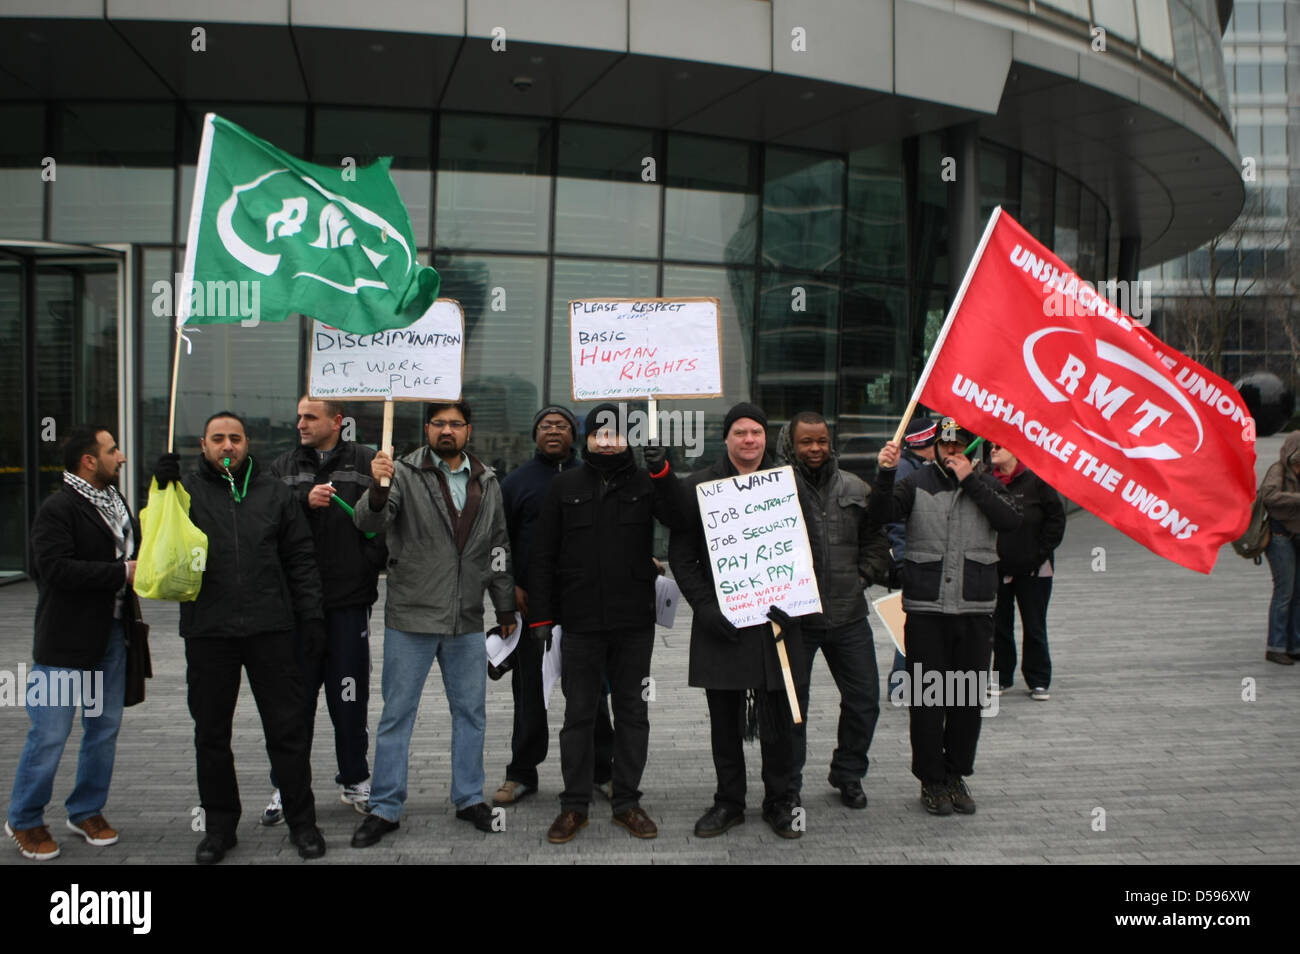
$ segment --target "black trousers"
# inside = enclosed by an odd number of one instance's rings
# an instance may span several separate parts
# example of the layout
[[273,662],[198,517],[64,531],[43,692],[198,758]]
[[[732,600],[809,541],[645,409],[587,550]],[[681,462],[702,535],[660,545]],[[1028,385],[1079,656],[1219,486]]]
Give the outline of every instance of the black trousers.
[[[304,715],[307,727],[309,751],[313,743],[319,693],[323,686],[333,728],[338,773],[335,778],[336,783],[347,786],[369,779],[367,718],[370,674],[370,651],[368,637],[370,606],[359,605],[325,610],[327,640],[325,654],[318,658],[308,659],[301,652],[301,642],[297,645],[296,654],[304,689]],[[271,771],[272,786],[279,788],[276,774]]]
[[565,788],[560,797],[562,811],[587,812],[592,798],[595,753],[594,726],[607,678],[614,719],[614,754],[612,766],[613,810],[616,815],[638,805],[642,792],[638,789],[648,755],[649,725],[645,678],[649,676],[654,637],[654,623],[639,628],[598,633],[562,633],[562,684],[566,702],[564,722],[560,735],[561,765]]
[[[910,681],[909,706],[913,774],[925,784],[941,784],[951,777],[972,775],[981,722],[979,676],[988,670],[992,654],[993,626],[992,615],[954,615],[909,613],[905,625],[907,673]],[[943,692],[925,696],[925,686],[937,678]],[[938,674],[926,679],[929,672]]]
[[294,651],[295,638],[292,631],[260,633],[236,638],[195,638],[186,640],[188,703],[194,721],[199,794],[208,833],[228,837],[234,834],[242,811],[231,746],[233,717],[239,693],[242,668],[247,670],[249,682],[259,712],[272,769],[281,784],[284,812],[291,831],[316,823],[309,759],[310,742],[302,715],[304,693]]
[[821,629],[804,626],[802,632],[807,662],[802,685],[797,685],[798,700],[804,721],[793,728],[792,794],[797,795],[802,789],[802,771],[806,760],[809,687],[815,655],[820,648],[840,694],[840,706],[837,730],[837,746],[831,758],[829,777],[833,786],[860,780],[866,775],[869,763],[868,752],[879,716],[880,683],[871,630],[866,618],[852,623]]
[[[745,692],[741,690],[723,690],[707,689],[706,694],[710,717],[712,750],[718,784],[714,803],[741,810],[745,808],[747,785],[742,726],[745,703]],[[792,734],[792,722],[785,690],[766,693],[765,704],[770,707],[774,729],[760,732],[761,773],[764,785],[763,810],[789,802],[793,768],[794,744]]]
[[1010,583],[1000,582],[994,617],[994,669],[998,671],[1001,687],[1013,685],[1017,659],[1014,626],[1015,606],[1019,607],[1024,643],[1022,671],[1027,689],[1050,688],[1052,671],[1047,635],[1047,613],[1052,587],[1052,577],[1013,576]]
[[[541,664],[543,645],[526,632],[521,637],[516,650],[517,658],[511,673],[511,687],[514,704],[513,728],[511,742],[511,760],[506,770],[506,779],[522,783],[536,789],[539,783],[538,767],[548,755],[549,729],[543,691]],[[594,719],[594,784],[601,785],[611,780],[614,749],[614,733],[606,694],[602,691]]]

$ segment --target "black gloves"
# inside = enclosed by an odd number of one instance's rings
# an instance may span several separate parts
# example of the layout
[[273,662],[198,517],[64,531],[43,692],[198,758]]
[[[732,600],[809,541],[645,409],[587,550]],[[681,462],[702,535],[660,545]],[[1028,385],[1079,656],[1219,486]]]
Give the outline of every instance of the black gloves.
[[646,466],[649,473],[652,477],[663,477],[667,470],[668,460],[668,449],[656,442],[648,444],[644,447],[643,453]]
[[327,636],[325,625],[322,619],[303,620],[299,625],[299,633],[304,657],[308,659],[318,659],[324,655],[326,650]]
[[735,643],[740,640],[740,632],[727,618],[716,602],[710,602],[697,611],[709,632],[716,637]]
[[161,456],[156,465],[154,473],[159,489],[163,489],[171,482],[179,482],[181,477],[180,470],[180,455],[175,453],[166,453]]
[[544,644],[544,649],[550,651],[553,634],[553,625],[550,623],[534,624],[530,629],[530,634],[540,642]]
[[767,614],[767,618],[780,627],[783,632],[789,630],[793,624],[793,619],[776,605],[772,603],[769,607]]

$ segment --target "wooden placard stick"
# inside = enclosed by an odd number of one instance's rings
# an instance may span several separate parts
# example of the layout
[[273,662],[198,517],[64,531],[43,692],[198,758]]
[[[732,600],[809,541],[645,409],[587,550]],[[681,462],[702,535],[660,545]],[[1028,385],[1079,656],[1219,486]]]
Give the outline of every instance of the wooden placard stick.
[[[394,419],[394,402],[390,397],[384,400],[384,410],[381,449],[391,457],[393,453],[392,438]],[[390,478],[386,477],[380,479],[380,485],[387,488],[390,484]]]
[[781,635],[781,627],[775,622],[771,623],[784,682],[794,724],[802,724],[802,719],[795,686],[784,641]]

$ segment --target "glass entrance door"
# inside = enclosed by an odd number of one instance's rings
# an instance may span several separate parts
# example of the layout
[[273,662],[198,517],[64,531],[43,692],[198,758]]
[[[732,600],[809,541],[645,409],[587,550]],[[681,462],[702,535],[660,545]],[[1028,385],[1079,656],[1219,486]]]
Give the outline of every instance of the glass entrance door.
[[7,411],[0,415],[0,577],[28,572],[28,530],[39,504],[63,482],[61,445],[66,434],[77,424],[94,423],[110,428],[121,446],[126,446],[119,414],[120,255],[100,249],[45,245],[0,245],[0,400]]

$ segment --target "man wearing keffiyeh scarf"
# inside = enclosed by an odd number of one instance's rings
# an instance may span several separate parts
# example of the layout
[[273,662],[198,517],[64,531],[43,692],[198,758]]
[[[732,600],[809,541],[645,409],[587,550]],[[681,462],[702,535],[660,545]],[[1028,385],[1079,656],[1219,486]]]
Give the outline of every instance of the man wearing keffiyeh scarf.
[[25,858],[43,861],[57,856],[60,850],[45,822],[44,811],[52,795],[55,775],[79,705],[83,727],[75,786],[66,799],[67,828],[94,847],[116,844],[119,834],[103,819],[125,701],[126,629],[139,609],[130,587],[135,571],[134,553],[138,534],[124,500],[112,485],[125,459],[109,431],[102,427],[73,428],[64,443],[64,484],[44,501],[33,523],[31,535],[32,574],[38,589],[33,662],[26,699],[31,726],[19,761],[4,830]]

